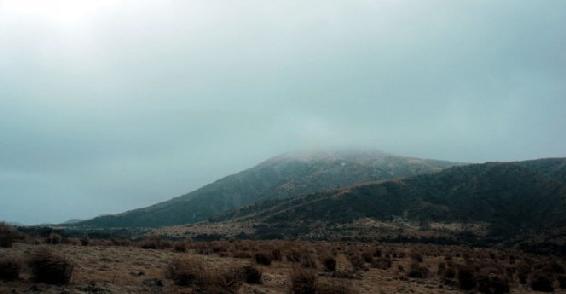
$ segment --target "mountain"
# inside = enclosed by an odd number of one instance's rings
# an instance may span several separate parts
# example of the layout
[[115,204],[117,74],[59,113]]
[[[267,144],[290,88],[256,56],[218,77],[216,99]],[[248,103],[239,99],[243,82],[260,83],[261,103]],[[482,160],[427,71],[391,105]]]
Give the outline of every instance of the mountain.
[[90,227],[155,227],[199,222],[233,209],[270,199],[284,199],[329,190],[333,190],[358,184],[377,182],[429,173],[439,172],[443,169],[458,164],[449,162],[390,155],[379,151],[367,150],[341,150],[337,151],[321,151],[289,153],[274,157],[254,167],[226,177],[187,194],[149,207],[137,209],[120,214],[100,216],[91,220],[80,222],[74,225]]
[[[379,238],[403,235],[407,233],[424,236],[439,235],[448,236],[452,233],[465,233],[466,229],[472,230],[483,238],[496,238],[500,241],[521,235],[547,233],[553,230],[566,227],[566,157],[519,162],[475,164],[452,167],[436,173],[424,174],[404,179],[398,179],[377,183],[364,184],[332,191],[317,192],[303,197],[266,201],[226,213],[207,225],[213,227],[215,223],[221,226],[240,224],[249,229],[241,231],[256,238],[283,238],[334,239],[355,235],[365,238],[372,236]],[[439,229],[432,230],[431,225]]]

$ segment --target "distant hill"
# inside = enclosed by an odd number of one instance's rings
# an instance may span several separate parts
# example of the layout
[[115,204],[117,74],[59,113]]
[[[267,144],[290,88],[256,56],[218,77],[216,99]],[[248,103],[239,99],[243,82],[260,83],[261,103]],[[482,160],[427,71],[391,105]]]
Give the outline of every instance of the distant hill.
[[[209,226],[217,223],[234,227],[238,223],[249,228],[246,233],[255,238],[289,238],[330,239],[352,236],[367,238],[373,234],[382,238],[387,231],[397,237],[402,235],[404,230],[420,236],[450,236],[447,231],[456,225],[460,228],[455,232],[460,233],[467,228],[484,228],[483,232],[478,233],[484,237],[504,241],[508,238],[530,234],[543,234],[566,226],[566,158],[554,158],[519,162],[474,164],[449,168],[437,173],[420,175],[409,178],[369,184],[311,194],[307,196],[263,202],[229,212],[215,219]],[[439,229],[429,233],[430,224],[435,224]]]
[[284,154],[267,160],[254,167],[226,177],[187,194],[146,208],[137,209],[120,214],[100,216],[91,220],[80,222],[76,225],[87,227],[154,227],[183,224],[189,224],[205,220],[233,209],[270,199],[282,199],[342,188],[359,184],[372,183],[436,172],[458,164],[449,162],[390,155],[379,151],[367,150],[342,150],[334,151],[300,152]]

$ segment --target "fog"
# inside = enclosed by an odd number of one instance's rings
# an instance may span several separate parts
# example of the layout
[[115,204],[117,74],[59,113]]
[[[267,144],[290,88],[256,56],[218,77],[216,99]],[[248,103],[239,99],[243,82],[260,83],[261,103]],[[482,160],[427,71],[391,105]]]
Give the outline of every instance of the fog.
[[25,224],[54,223],[76,218],[82,219],[149,205],[190,191],[226,175],[254,165],[274,155],[295,150],[352,147],[374,148],[397,154],[466,162],[507,161],[566,155],[566,1],[401,1],[387,0],[309,1],[219,0],[187,1],[52,1],[0,0],[0,219]]

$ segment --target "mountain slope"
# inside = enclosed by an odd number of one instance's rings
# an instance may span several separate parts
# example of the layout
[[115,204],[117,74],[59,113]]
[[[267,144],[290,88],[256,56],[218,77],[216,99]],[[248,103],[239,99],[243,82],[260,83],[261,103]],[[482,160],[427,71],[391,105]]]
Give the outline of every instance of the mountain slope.
[[79,223],[80,226],[103,227],[152,227],[194,223],[233,209],[268,199],[280,199],[340,188],[363,183],[375,182],[427,173],[433,173],[454,165],[455,163],[389,155],[378,151],[335,151],[331,152],[311,152],[291,153],[272,158],[254,167],[224,178],[185,195],[145,208],[138,209],[115,215],[107,215]]
[[544,159],[540,160],[512,163],[490,163],[453,167],[437,173],[421,175],[410,178],[357,186],[339,190],[316,193],[304,197],[264,202],[227,213],[215,220],[226,222],[252,222],[255,227],[261,227],[263,232],[277,232],[282,236],[300,237],[309,233],[316,228],[327,233],[337,226],[348,224],[367,218],[387,222],[401,219],[407,222],[418,223],[431,223],[486,224],[491,235],[501,238],[531,232],[542,232],[550,228],[566,226],[566,182],[563,177],[566,159]]

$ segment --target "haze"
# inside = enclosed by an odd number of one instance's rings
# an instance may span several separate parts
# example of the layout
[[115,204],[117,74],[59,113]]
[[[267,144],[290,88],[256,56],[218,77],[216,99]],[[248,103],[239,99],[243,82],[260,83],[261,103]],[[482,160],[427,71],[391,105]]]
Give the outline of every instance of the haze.
[[259,1],[44,1],[0,0],[0,219],[26,224],[55,223],[75,218],[82,219],[149,205],[190,191],[223,176],[251,166],[271,156],[293,150],[347,147],[374,148],[397,154],[467,162],[519,160],[566,155],[566,1],[552,1]]

